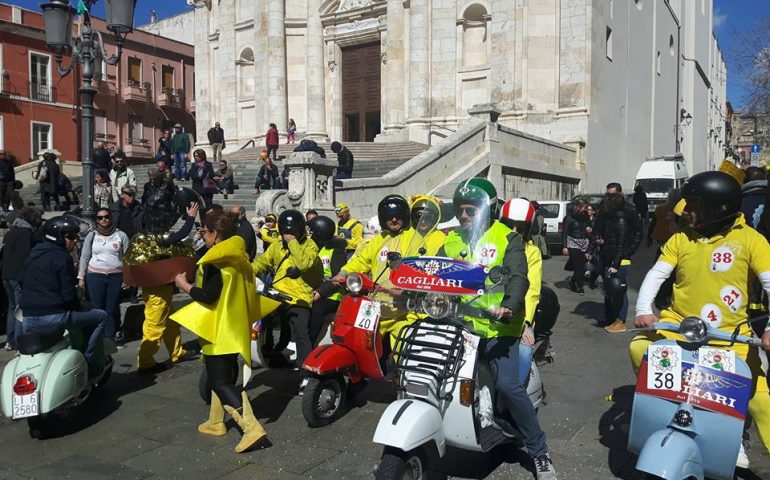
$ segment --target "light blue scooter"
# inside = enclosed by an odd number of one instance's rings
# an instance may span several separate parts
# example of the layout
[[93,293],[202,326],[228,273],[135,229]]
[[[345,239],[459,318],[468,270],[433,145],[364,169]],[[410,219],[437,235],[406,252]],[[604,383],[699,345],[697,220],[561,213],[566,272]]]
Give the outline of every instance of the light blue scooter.
[[680,333],[686,341],[660,340],[649,346],[639,371],[633,405],[628,448],[632,452],[638,454],[636,469],[657,478],[672,480],[713,478],[719,480],[732,480],[741,443],[748,402],[752,389],[752,375],[746,363],[723,345],[708,345],[712,341],[760,346],[760,339],[730,333],[713,328],[700,318],[688,317],[680,324],[664,322],[655,323],[652,329]]

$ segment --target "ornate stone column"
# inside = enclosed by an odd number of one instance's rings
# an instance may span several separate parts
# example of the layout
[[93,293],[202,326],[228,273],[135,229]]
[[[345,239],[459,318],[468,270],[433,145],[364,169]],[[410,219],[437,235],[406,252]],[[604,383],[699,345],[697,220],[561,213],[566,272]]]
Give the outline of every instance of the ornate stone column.
[[315,209],[322,215],[334,217],[334,185],[333,175],[338,163],[334,160],[324,159],[314,152],[293,152],[284,161],[284,165],[289,168],[288,190],[268,190],[262,193],[256,201],[255,208],[257,214],[264,215],[271,213],[277,214],[288,209],[296,209],[303,212],[309,209]]
[[[268,65],[268,17],[267,6],[265,2],[258,2],[254,7],[253,49],[254,57],[254,65],[259,66]],[[252,137],[263,138],[267,128],[266,122],[272,121],[266,119],[270,117],[267,103],[265,99],[267,95],[267,76],[255,69],[254,88],[254,98],[255,102],[254,115],[254,121],[255,131],[247,133]]]
[[307,44],[306,57],[307,107],[307,136],[317,140],[328,141],[326,125],[324,61],[324,46],[323,29],[320,14],[321,0],[307,0],[307,23],[306,40]]
[[[285,129],[287,124],[287,105],[285,31],[285,7],[284,0],[268,0],[268,24],[267,41],[268,45],[267,74],[267,111],[264,118],[264,124],[271,122],[276,123],[280,131]],[[262,130],[266,130],[266,125],[262,125]]]
[[429,84],[429,19],[428,0],[411,0],[410,12],[409,35],[410,41],[409,48],[410,52],[409,61],[410,68],[409,85],[408,119],[408,123],[420,123],[425,125],[428,120],[429,97],[430,93]]
[[385,52],[385,78],[387,87],[382,90],[385,97],[385,124],[384,129],[385,133],[401,131],[405,126],[406,117],[405,106],[405,77],[404,73],[405,53],[404,43],[405,35],[405,11],[403,5],[403,0],[387,0],[387,28],[384,54]]

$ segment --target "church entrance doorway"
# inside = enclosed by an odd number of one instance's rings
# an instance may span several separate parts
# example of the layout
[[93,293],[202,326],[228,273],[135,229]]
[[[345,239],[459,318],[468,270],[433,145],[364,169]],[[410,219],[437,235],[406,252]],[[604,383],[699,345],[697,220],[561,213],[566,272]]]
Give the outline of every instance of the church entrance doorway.
[[343,135],[343,141],[350,142],[372,142],[380,132],[381,80],[380,43],[356,46],[342,49],[342,107],[344,124]]

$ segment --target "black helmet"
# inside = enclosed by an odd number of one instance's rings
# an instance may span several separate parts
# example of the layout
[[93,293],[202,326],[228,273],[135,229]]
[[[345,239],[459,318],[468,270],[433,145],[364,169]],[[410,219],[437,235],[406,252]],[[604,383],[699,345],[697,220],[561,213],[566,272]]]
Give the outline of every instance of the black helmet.
[[278,222],[278,230],[281,235],[290,234],[299,239],[303,237],[305,233],[306,223],[304,215],[300,212],[296,210],[285,210],[279,215]]
[[334,238],[336,227],[334,221],[328,217],[324,216],[316,216],[308,222],[308,227],[312,238],[318,246],[324,246],[330,239]]
[[78,235],[80,231],[80,225],[77,220],[69,216],[57,216],[46,221],[43,227],[44,239],[60,246],[64,247],[66,236]]
[[612,298],[616,298],[621,296],[625,294],[627,290],[627,285],[626,281],[614,275],[608,277],[604,283],[605,296]]
[[681,196],[686,201],[685,212],[695,213],[693,228],[698,232],[707,237],[713,236],[727,225],[732,223],[740,211],[742,196],[742,189],[736,180],[729,175],[718,171],[710,171],[696,174],[686,182],[681,191]]
[[382,199],[378,206],[378,219],[382,228],[384,229],[387,221],[392,218],[396,217],[403,221],[404,229],[408,227],[410,220],[409,216],[410,210],[409,205],[406,199],[400,195],[392,194]]

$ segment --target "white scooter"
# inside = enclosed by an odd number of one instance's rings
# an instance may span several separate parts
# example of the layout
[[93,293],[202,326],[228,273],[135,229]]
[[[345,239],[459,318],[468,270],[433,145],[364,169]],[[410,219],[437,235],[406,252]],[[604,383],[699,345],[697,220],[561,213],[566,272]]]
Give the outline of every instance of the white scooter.
[[[440,286],[450,284],[448,280],[461,278],[464,285],[472,284],[469,279],[477,279],[474,294],[484,289],[487,276],[498,286],[503,280],[503,275],[494,269],[490,272],[482,266],[447,258],[429,257],[418,259],[406,259],[391,277],[395,285],[407,283],[398,278],[399,272],[412,270],[412,277],[426,278],[424,266],[430,271],[429,281],[419,280],[421,291],[410,293],[409,310],[426,317],[401,331],[394,349],[397,356],[396,401],[389,405],[379,422],[372,441],[384,445],[381,461],[375,468],[375,478],[379,480],[408,478],[424,479],[430,470],[426,462],[430,458],[444,458],[448,446],[479,452],[486,452],[503,443],[516,442],[520,437],[513,420],[502,405],[502,397],[497,395],[489,364],[478,357],[479,338],[472,330],[472,326],[463,321],[463,315],[473,305],[468,296],[455,295]],[[542,404],[545,395],[538,367],[533,361],[526,391],[536,410]],[[447,277],[440,281],[441,275],[447,271]],[[475,316],[482,313],[476,309]]]

